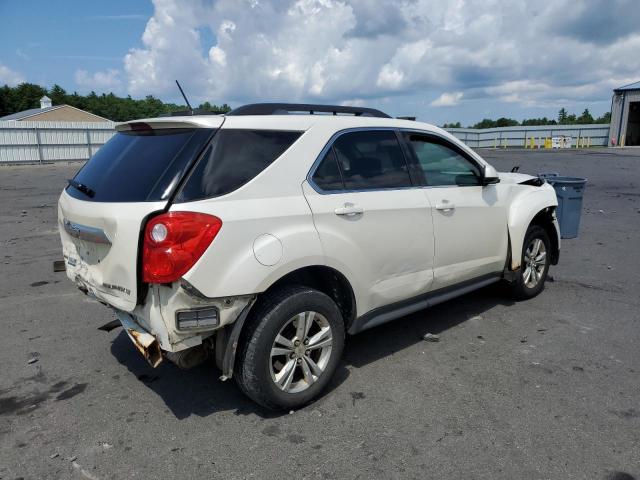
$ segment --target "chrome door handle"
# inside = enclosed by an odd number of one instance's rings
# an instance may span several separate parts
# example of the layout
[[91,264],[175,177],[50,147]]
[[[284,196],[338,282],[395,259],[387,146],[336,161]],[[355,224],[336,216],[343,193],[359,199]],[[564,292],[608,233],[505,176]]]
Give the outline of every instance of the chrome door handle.
[[440,204],[436,204],[436,209],[442,211],[452,211],[456,208],[454,204],[450,203],[444,203]]
[[336,208],[334,211],[335,214],[339,216],[354,216],[362,214],[365,210],[361,207],[350,204],[346,204],[342,207]]

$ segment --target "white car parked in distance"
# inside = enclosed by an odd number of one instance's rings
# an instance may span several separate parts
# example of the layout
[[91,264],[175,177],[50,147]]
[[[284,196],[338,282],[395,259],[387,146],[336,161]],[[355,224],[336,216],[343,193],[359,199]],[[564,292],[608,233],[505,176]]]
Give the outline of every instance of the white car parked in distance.
[[119,124],[116,135],[85,164],[60,195],[58,215],[67,275],[81,290],[112,308],[135,345],[154,367],[165,358],[186,369],[212,356],[226,379],[233,376],[246,395],[269,409],[289,409],[303,405],[320,395],[339,363],[346,333],[351,335],[503,279],[518,298],[530,298],[542,291],[549,266],[558,262],[560,245],[554,189],[539,178],[516,173],[499,173],[476,153],[442,129],[415,121],[394,119],[379,111],[365,108],[294,104],[255,104],[241,107],[225,115],[199,115],[138,120]]

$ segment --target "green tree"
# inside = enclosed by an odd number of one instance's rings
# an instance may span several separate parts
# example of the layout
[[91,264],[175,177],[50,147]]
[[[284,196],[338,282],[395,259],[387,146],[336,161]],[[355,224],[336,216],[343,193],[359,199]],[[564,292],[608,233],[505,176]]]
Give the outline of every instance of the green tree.
[[60,86],[54,83],[54,86],[48,91],[48,95],[51,99],[53,105],[69,104],[66,91]]
[[565,124],[567,121],[567,117],[568,115],[566,110],[563,106],[563,108],[561,108],[558,114],[558,124]]
[[29,83],[22,83],[12,89],[9,96],[9,102],[11,113],[40,107],[40,100],[47,92],[45,89],[37,85]]
[[607,112],[593,121],[595,122],[593,123],[600,124],[607,124],[611,123],[611,112]]
[[588,109],[585,109],[580,117],[577,118],[577,123],[582,124],[591,124],[595,121]]
[[552,119],[551,120],[546,117],[541,117],[543,118],[524,119],[521,123],[522,126],[532,126],[549,125],[553,125],[557,124],[556,120]]
[[496,127],[496,123],[494,120],[485,118],[481,121],[473,125],[472,128],[479,129],[493,128]]
[[[21,111],[39,107],[39,101],[42,96],[47,95],[51,98],[54,105],[66,104],[87,111],[114,121],[125,121],[140,118],[147,118],[187,110],[185,105],[166,103],[150,95],[142,99],[134,99],[129,96],[125,97],[119,97],[112,93],[98,95],[94,91],[86,95],[80,95],[76,92],[69,94],[59,85],[53,85],[49,90],[34,84],[24,83],[15,87],[10,87],[6,85],[0,87],[0,117]],[[226,103],[218,105],[207,102],[201,103],[200,108],[212,113],[224,113],[232,110]]]
[[519,122],[516,120],[508,118],[500,117],[496,122],[496,126],[499,127],[505,127],[518,126]]
[[8,115],[13,113],[13,108],[11,99],[12,89],[7,85],[3,85],[5,86],[0,87],[0,117]]

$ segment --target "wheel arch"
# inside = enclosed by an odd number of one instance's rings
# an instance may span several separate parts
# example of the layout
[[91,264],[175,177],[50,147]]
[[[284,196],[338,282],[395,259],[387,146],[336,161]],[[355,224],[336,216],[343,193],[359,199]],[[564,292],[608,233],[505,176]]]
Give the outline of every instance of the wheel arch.
[[332,298],[340,310],[342,314],[346,329],[348,329],[353,322],[356,316],[356,303],[354,290],[346,276],[334,268],[324,265],[310,265],[293,270],[279,279],[270,286],[265,292],[288,285],[301,285],[316,289]]
[[346,332],[356,319],[356,302],[354,290],[346,276],[334,268],[324,265],[309,265],[295,269],[285,274],[272,284],[265,290],[257,295],[255,300],[247,305],[239,317],[235,322],[220,330],[216,334],[216,362],[222,371],[222,379],[225,380],[232,377],[235,367],[235,361],[237,349],[240,338],[244,331],[245,321],[250,314],[260,296],[279,288],[289,285],[300,285],[313,288],[327,295],[335,301],[342,314]]
[[[508,228],[510,251],[509,269],[516,272],[521,266],[522,251],[525,234],[531,224],[537,224],[546,230],[551,242],[551,263],[555,265],[559,261],[560,243],[560,235],[558,223],[556,217],[557,200],[553,191],[549,192],[544,189],[539,189],[519,197],[511,206],[509,211]],[[549,193],[553,194],[552,198]]]

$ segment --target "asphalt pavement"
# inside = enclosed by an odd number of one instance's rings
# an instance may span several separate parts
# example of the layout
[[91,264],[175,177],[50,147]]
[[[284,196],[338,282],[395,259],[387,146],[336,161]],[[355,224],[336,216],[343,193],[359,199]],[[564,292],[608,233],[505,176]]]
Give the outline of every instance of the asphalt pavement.
[[[113,318],[109,310],[78,292],[62,273],[52,272],[52,261],[62,258],[56,226],[56,197],[80,164],[0,167],[0,479],[243,478],[401,479],[408,478],[467,479],[640,479],[640,149],[563,151],[484,150],[480,152],[501,171],[518,164],[522,173],[554,172],[588,178],[579,239],[563,241],[560,262],[542,294],[531,301],[513,303],[497,284],[348,339],[343,362],[328,392],[316,403],[293,413],[275,414],[262,410],[242,395],[233,381],[219,382],[219,371],[209,364],[184,372],[166,362],[154,370],[144,362],[121,329],[106,334],[96,328]],[[439,343],[421,340],[426,332],[440,335]]]

